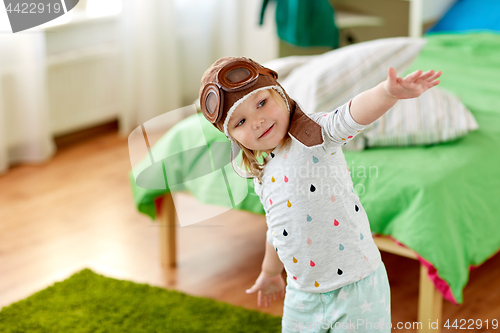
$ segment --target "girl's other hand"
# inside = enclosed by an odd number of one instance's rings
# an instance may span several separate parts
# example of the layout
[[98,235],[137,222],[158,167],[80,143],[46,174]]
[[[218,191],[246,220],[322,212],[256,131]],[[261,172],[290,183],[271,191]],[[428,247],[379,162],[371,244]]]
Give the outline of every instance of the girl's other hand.
[[436,72],[432,70],[425,72],[418,70],[408,75],[404,78],[397,76],[395,69],[391,67],[388,71],[388,77],[385,83],[385,91],[392,97],[398,99],[405,99],[418,97],[427,90],[439,84],[440,80],[435,80],[440,77],[442,73],[441,71]]
[[266,273],[262,271],[257,279],[255,283],[251,288],[246,290],[246,294],[252,294],[258,291],[258,298],[257,302],[259,307],[265,306],[269,307],[272,301],[276,301],[280,298],[283,298],[285,294],[285,282],[281,274],[275,276],[271,276]]

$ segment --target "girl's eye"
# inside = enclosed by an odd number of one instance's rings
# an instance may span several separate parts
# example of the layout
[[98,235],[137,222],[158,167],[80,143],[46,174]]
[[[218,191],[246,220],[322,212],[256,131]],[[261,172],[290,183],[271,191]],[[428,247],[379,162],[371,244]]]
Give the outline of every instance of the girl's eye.
[[261,107],[265,105],[266,101],[266,99],[262,100],[260,103],[259,101],[258,107]]
[[242,119],[241,121],[236,124],[236,128],[237,127],[243,124],[245,120],[246,119]]

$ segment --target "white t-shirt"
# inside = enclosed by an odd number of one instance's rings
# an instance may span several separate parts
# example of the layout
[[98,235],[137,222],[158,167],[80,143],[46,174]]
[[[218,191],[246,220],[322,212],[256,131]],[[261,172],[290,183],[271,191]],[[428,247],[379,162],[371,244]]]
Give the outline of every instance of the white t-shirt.
[[322,127],[323,143],[309,148],[291,136],[291,144],[278,147],[266,158],[268,162],[264,168],[261,185],[255,178],[255,190],[265,209],[268,228],[267,239],[275,248],[294,287],[305,292],[321,293],[331,291],[364,278],[376,270],[381,262],[380,253],[373,240],[367,216],[354,190],[347,164],[341,147],[364,128],[353,120],[349,113],[350,101],[333,112],[307,115]]

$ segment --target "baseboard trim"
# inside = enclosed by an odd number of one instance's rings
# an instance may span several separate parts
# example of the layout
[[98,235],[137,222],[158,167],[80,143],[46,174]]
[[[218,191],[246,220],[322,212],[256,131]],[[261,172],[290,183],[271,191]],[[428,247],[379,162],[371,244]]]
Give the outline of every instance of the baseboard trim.
[[54,137],[55,143],[58,149],[62,149],[85,141],[111,132],[118,132],[118,120],[114,120],[110,122],[84,129],[71,133]]

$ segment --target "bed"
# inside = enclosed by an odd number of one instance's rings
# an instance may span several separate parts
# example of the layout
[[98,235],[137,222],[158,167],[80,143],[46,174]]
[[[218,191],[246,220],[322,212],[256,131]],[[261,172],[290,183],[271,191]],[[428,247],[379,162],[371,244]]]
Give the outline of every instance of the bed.
[[[438,144],[403,147],[370,148],[362,151],[344,151],[355,187],[362,187],[364,191],[360,199],[368,215],[377,244],[381,250],[419,260],[421,264],[419,307],[419,322],[440,319],[443,299],[458,304],[463,303],[462,292],[468,281],[469,271],[497,253],[500,248],[500,234],[497,230],[500,213],[499,195],[500,182],[500,34],[488,32],[428,35],[426,44],[408,70],[423,69],[438,69],[443,71],[441,87],[457,95],[473,114],[480,128],[459,139]],[[129,173],[134,200],[139,211],[172,227],[162,228],[162,262],[167,265],[175,265],[175,206],[170,193],[178,191],[190,192],[201,203],[223,206],[264,215],[260,201],[253,191],[253,180],[241,180],[232,170],[227,159],[212,156],[215,146],[222,157],[229,148],[228,140],[202,117],[202,113],[196,113],[178,123],[147,149],[149,156],[141,161],[139,171]],[[366,173],[370,166],[377,166],[377,176],[366,177]],[[193,128],[201,128],[198,135],[193,135]]]

